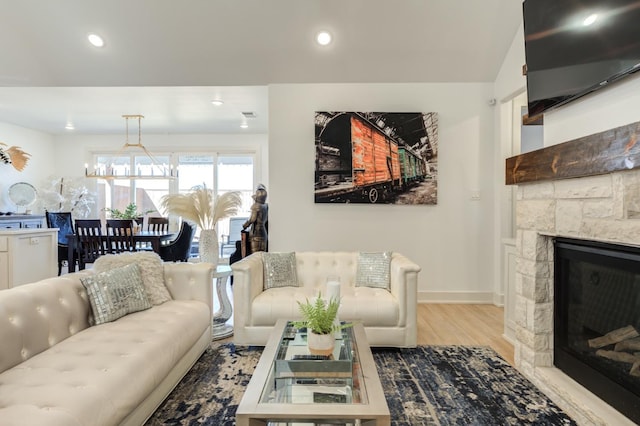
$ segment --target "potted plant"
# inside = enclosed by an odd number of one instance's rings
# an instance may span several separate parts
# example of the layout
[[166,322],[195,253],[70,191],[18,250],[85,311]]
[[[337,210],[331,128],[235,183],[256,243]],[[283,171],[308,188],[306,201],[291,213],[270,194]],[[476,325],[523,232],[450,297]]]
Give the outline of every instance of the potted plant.
[[242,202],[241,193],[234,191],[215,196],[212,190],[203,185],[193,188],[191,192],[183,194],[173,194],[165,195],[161,201],[161,206],[167,213],[176,215],[194,223],[200,228],[199,244],[200,260],[217,265],[218,261],[218,239],[216,229],[217,222],[224,218],[235,215]]
[[305,303],[298,302],[300,312],[303,318],[302,320],[293,322],[294,326],[298,328],[307,328],[307,341],[310,353],[314,355],[330,355],[333,351],[335,343],[335,336],[334,332],[354,325],[350,323],[341,324],[336,322],[337,315],[341,300],[333,298],[326,302],[320,292],[315,301],[311,302],[307,299]]
[[128,204],[123,211],[113,208],[104,208],[103,210],[109,213],[111,218],[118,219],[128,219],[135,220],[143,216],[148,213],[154,212],[156,210],[146,210],[142,212],[138,212],[137,205],[133,203]]
[[133,220],[133,225],[134,233],[137,233],[139,231],[141,224],[136,221],[146,214],[156,211],[152,209],[139,212],[136,203],[131,203],[126,206],[124,210],[120,210],[115,208],[104,208],[103,210],[110,214],[110,218],[116,219]]

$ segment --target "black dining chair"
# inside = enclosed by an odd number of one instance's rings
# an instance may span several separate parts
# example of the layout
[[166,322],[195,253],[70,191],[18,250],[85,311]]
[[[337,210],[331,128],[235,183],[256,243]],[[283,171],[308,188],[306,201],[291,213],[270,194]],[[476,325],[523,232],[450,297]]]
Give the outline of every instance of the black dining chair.
[[110,252],[107,245],[107,241],[102,232],[102,224],[100,219],[77,219],[75,222],[75,228],[76,250],[78,258],[78,265],[80,270],[85,269],[87,263],[94,263],[97,258]]
[[47,226],[49,228],[57,228],[59,229],[57,237],[58,241],[58,275],[61,275],[62,267],[64,262],[75,262],[77,259],[68,259],[68,244],[69,244],[67,235],[74,234],[73,221],[71,212],[52,212],[46,211],[45,214]]
[[195,233],[196,227],[183,220],[180,231],[177,237],[172,241],[169,244],[161,246],[158,253],[164,261],[177,262],[187,262],[190,256],[191,246]]
[[147,217],[147,231],[154,232],[167,232],[169,228],[169,219],[165,217]]
[[120,253],[137,251],[134,239],[134,221],[129,219],[108,219],[106,223],[107,227],[107,236],[109,249],[113,253]]

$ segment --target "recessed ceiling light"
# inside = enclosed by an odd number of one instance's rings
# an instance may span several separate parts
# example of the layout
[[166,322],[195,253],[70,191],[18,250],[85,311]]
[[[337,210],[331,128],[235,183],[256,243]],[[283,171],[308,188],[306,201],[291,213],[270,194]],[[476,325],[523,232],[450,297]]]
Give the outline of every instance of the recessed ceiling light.
[[593,24],[594,24],[598,17],[598,14],[594,14],[596,13],[589,15],[588,17],[584,19],[583,24],[585,26],[589,26]]
[[215,106],[219,106],[223,105],[224,102],[222,100],[218,99],[215,99],[210,102]]
[[245,129],[249,127],[247,123],[241,123],[240,126],[240,128]]
[[66,124],[65,129],[68,130],[74,130],[75,128],[73,124],[73,123],[70,122]]
[[316,34],[316,41],[319,45],[324,46],[325,46],[331,43],[332,39],[332,37],[330,33],[326,31],[322,31]]
[[106,44],[105,43],[102,37],[96,34],[92,33],[87,36],[87,37],[89,41],[93,46],[98,47],[102,47]]

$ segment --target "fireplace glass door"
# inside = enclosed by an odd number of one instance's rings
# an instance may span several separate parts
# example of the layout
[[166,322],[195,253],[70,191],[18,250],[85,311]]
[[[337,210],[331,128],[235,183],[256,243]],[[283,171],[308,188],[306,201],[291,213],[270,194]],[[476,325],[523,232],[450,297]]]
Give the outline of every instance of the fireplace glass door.
[[640,422],[640,249],[632,247],[567,239],[557,238],[555,242],[554,307],[554,365],[636,422]]

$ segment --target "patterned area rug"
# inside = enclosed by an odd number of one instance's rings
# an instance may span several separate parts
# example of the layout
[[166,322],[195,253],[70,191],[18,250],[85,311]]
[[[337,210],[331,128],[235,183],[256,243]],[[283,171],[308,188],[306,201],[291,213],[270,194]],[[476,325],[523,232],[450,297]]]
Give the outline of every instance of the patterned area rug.
[[[441,425],[576,425],[573,421],[526,379],[488,347],[442,346],[425,346],[412,349],[372,349],[391,414],[391,424],[396,426]],[[149,420],[146,425],[235,425],[235,412],[262,352],[262,348],[237,347],[230,343],[221,345],[213,343],[201,358]]]

